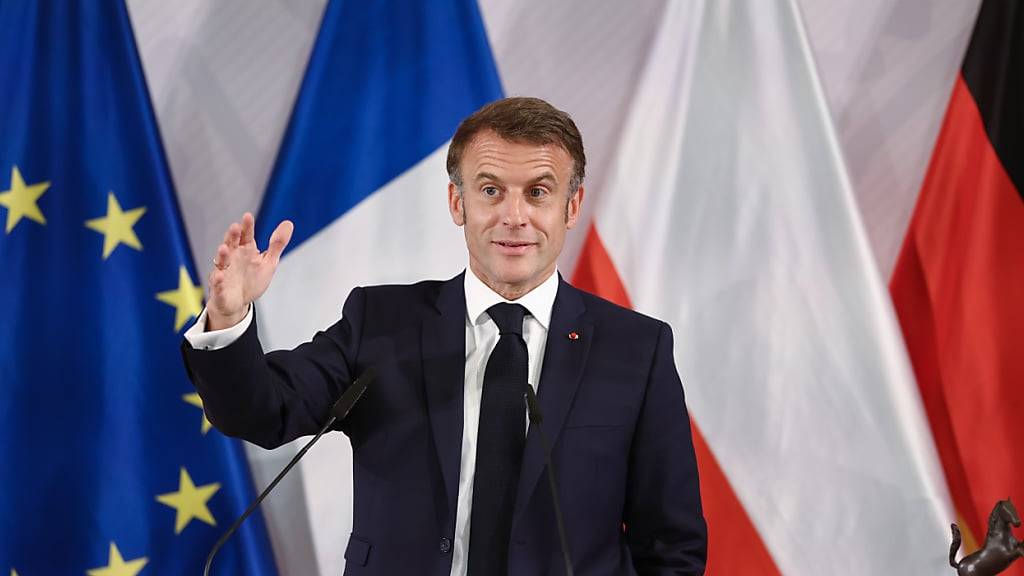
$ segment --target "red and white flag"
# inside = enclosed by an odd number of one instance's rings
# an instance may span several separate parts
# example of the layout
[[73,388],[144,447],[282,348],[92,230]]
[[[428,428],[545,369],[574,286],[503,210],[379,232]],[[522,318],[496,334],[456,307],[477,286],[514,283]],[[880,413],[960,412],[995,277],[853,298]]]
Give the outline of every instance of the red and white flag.
[[668,321],[675,329],[676,355],[696,431],[710,541],[709,574],[937,574],[947,570],[950,509],[942,472],[883,278],[878,275],[857,211],[794,0],[760,2],[673,3],[667,11],[629,117],[607,190],[602,195],[575,278],[577,284]]

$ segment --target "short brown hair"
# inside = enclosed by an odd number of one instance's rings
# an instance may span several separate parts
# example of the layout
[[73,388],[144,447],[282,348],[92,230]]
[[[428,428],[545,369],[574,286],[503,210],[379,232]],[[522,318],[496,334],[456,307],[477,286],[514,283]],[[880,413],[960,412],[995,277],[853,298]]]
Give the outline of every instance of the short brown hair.
[[450,179],[461,191],[463,182],[460,167],[464,149],[478,133],[489,130],[504,139],[513,142],[536,144],[557,144],[566,150],[574,163],[569,184],[569,196],[575,194],[584,180],[586,160],[581,134],[570,116],[542,99],[531,97],[509,97],[489,103],[462,121],[455,133],[448,150],[447,161],[447,171]]

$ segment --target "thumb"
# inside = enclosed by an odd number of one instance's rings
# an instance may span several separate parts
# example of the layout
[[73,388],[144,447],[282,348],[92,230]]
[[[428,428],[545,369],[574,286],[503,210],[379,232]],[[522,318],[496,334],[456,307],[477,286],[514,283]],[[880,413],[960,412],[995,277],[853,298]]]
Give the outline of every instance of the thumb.
[[290,241],[294,230],[294,226],[292,222],[288,220],[283,220],[275,229],[271,236],[266,256],[275,263],[279,260],[284,250]]

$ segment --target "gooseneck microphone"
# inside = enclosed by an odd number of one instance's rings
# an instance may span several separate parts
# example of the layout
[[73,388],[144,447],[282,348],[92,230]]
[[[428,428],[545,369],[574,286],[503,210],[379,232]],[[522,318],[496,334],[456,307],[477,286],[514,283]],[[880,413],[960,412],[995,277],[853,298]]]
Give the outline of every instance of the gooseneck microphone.
[[214,545],[207,558],[203,573],[204,576],[208,576],[215,556],[218,551],[237,530],[245,520],[257,507],[321,436],[337,422],[344,420],[372,382],[376,377],[376,369],[370,366],[346,390],[332,407],[330,413],[330,417],[326,423],[314,437],[302,448],[234,523],[229,528]]
[[550,455],[550,447],[546,435],[541,424],[543,419],[537,397],[532,386],[527,383],[525,395],[528,412],[531,425],[536,427],[539,433],[546,466],[548,482],[553,502],[566,576],[574,576],[570,553],[561,509],[559,496]]

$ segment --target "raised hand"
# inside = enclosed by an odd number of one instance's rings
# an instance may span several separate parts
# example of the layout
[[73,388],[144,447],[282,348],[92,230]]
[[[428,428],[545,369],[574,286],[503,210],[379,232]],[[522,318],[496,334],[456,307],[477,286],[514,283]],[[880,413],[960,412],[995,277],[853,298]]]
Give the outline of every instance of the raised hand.
[[247,212],[240,223],[233,223],[228,229],[214,259],[215,267],[209,277],[209,293],[207,305],[207,330],[216,330],[234,326],[244,318],[251,303],[265,292],[269,285],[284,250],[291,238],[294,227],[291,221],[282,221],[272,233],[268,249],[262,253],[257,247],[254,236],[254,219],[252,214]]

